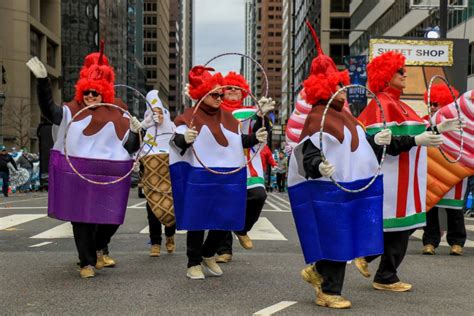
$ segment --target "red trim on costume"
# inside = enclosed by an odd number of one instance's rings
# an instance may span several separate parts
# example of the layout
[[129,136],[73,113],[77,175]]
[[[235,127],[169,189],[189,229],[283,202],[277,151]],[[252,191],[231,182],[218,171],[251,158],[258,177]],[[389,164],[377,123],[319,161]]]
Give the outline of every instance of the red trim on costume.
[[462,181],[457,184],[456,183],[455,190],[454,199],[459,200],[463,199],[462,198],[462,195],[463,181]]
[[399,168],[398,185],[397,206],[396,217],[398,218],[406,216],[406,211],[407,199],[409,180],[409,152],[404,152],[399,155],[399,163],[398,170]]
[[414,175],[414,200],[416,213],[418,213],[422,212],[421,200],[419,188],[418,174],[419,160],[421,150],[421,146],[418,146],[416,154],[415,166]]

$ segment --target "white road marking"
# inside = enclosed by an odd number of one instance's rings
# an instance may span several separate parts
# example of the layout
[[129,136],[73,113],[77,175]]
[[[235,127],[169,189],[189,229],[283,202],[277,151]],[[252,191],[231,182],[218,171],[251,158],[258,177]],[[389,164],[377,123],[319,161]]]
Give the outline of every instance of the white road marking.
[[39,218],[46,217],[46,215],[44,214],[16,214],[7,216],[0,218],[0,230],[1,230],[15,226],[34,220],[38,219]]
[[273,203],[268,200],[270,199],[268,199],[264,202],[275,209],[278,209],[276,210],[280,209],[280,207]]
[[272,197],[282,202],[283,204],[288,206],[289,207],[291,206],[289,202],[289,201],[286,200],[280,197],[273,193],[269,195],[273,196]]
[[[149,234],[149,227],[148,225],[140,231],[140,234]],[[185,230],[178,230],[177,229],[176,234],[185,234],[188,232]],[[162,232],[164,232],[165,228],[164,229],[164,225],[162,225]]]
[[1,202],[0,205],[16,203],[21,202],[31,201],[33,200],[46,199],[47,197],[46,195],[45,197],[35,198],[28,199],[22,200],[13,200],[5,202]]
[[251,231],[248,232],[249,237],[253,240],[281,240],[285,241],[287,240],[275,226],[265,217],[260,217],[253,227]]
[[[417,230],[411,235],[421,240],[423,235],[423,230]],[[446,240],[446,234],[443,234],[442,238],[441,239],[440,246],[445,246],[450,247]],[[474,241],[468,240],[466,240],[464,247],[473,248],[474,248]],[[469,226],[473,226],[471,225],[466,225]]]
[[277,312],[282,310],[297,303],[298,302],[292,301],[282,301],[278,303],[263,309],[253,314],[255,316],[261,316],[272,315]]
[[0,211],[2,209],[6,210],[19,209],[48,209],[48,207],[44,206],[37,206],[35,207],[0,207]]
[[291,213],[291,210],[277,209],[264,209],[261,211],[266,212],[280,212]]
[[46,231],[31,237],[29,238],[38,239],[48,239],[67,238],[72,238],[73,236],[73,232],[71,223],[67,222],[66,222]]
[[[145,205],[143,204],[147,203],[146,199],[145,201],[143,201],[139,203],[126,207],[129,208],[138,208],[140,206]],[[144,208],[146,207],[142,207],[140,208]]]
[[52,243],[51,241],[46,241],[48,242],[44,242],[37,244],[29,246],[31,248],[44,246],[49,244],[53,244]]
[[467,230],[474,231],[474,225],[465,225],[466,229]]

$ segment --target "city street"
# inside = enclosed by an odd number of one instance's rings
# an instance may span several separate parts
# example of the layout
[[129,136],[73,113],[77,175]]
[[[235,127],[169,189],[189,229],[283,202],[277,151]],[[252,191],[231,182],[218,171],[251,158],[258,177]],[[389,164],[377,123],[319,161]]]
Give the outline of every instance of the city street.
[[[408,253],[398,273],[402,280],[413,284],[413,291],[406,293],[387,293],[372,289],[371,280],[363,278],[352,264],[348,264],[343,295],[352,301],[353,308],[345,312],[319,307],[314,304],[315,293],[310,286],[301,280],[299,272],[305,266],[286,194],[270,193],[259,221],[250,234],[254,242],[254,250],[244,250],[235,239],[233,261],[227,264],[220,264],[225,274],[220,278],[208,277],[204,280],[188,280],[186,276],[185,233],[177,233],[177,251],[170,255],[163,251],[159,258],[149,258],[145,200],[138,198],[136,188],[130,194],[126,220],[110,243],[111,256],[118,261],[117,267],[101,270],[94,279],[79,279],[77,256],[70,224],[47,218],[47,194],[35,192],[0,200],[0,315],[21,314],[109,314],[238,315],[267,314],[290,315],[307,315],[315,313],[369,315],[437,314],[472,315],[474,308],[472,297],[474,290],[473,274],[474,260],[474,218],[466,218],[468,237],[464,257],[448,256],[449,249],[444,242],[435,256],[421,256],[421,231],[415,232],[411,238]],[[372,263],[369,270],[374,274],[377,264]]]

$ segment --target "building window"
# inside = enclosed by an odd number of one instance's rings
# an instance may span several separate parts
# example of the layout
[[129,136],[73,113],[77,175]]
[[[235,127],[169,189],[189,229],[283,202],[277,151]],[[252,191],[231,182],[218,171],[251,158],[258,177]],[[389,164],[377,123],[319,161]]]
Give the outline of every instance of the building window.
[[471,42],[469,46],[469,50],[468,67],[468,75],[470,75],[474,74],[474,42]]
[[349,12],[349,10],[350,0],[340,0],[336,1],[331,1],[331,12]]
[[150,79],[155,79],[157,78],[157,74],[156,70],[147,70],[147,78]]
[[145,16],[145,23],[143,24],[148,25],[156,25],[157,23],[157,17],[155,16]]
[[40,34],[33,30],[30,30],[30,53],[33,57],[34,56],[40,57],[41,51],[41,41],[40,43],[41,36]]
[[157,50],[157,46],[156,42],[145,42],[144,49],[145,52],[156,52]]
[[56,66],[56,48],[57,46],[49,41],[47,41],[47,64],[55,68]]
[[333,59],[336,64],[341,65],[343,64],[343,58],[345,55],[349,55],[349,47],[348,45],[340,44],[331,44],[330,47],[330,55]]

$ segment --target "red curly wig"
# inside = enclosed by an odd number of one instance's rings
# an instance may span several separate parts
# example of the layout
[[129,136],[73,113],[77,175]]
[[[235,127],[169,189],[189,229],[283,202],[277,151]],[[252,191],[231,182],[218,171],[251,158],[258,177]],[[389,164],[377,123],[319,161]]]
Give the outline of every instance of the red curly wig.
[[242,88],[241,93],[242,91],[242,98],[243,100],[247,96],[250,89],[249,85],[243,76],[235,72],[229,72],[224,78],[224,85],[230,85],[237,86]]
[[330,99],[333,94],[338,90],[338,85],[344,86],[350,83],[349,75],[347,70],[344,71],[331,73],[327,76],[320,73],[315,75],[311,75],[303,82],[304,92],[303,97],[308,104],[314,105],[321,101],[326,101]]
[[405,64],[405,56],[397,52],[393,51],[388,51],[370,61],[367,66],[368,84],[370,90],[375,93],[383,91],[385,89],[395,73],[401,68],[403,68]]
[[214,69],[209,67],[200,66],[194,66],[190,71],[188,75],[189,83],[189,96],[194,100],[198,100],[205,96],[206,94],[217,86],[221,86],[224,85],[224,80],[223,76],[219,73],[212,74],[208,71],[214,71]]
[[[455,101],[454,100],[449,88],[446,84],[442,83],[438,84],[433,84],[431,88],[430,98],[430,102],[438,104],[439,107],[443,107]],[[459,94],[459,93],[454,87],[450,86],[450,87],[453,91],[455,98],[458,98]],[[428,91],[425,91],[424,98],[425,103],[427,104],[428,102]]]

